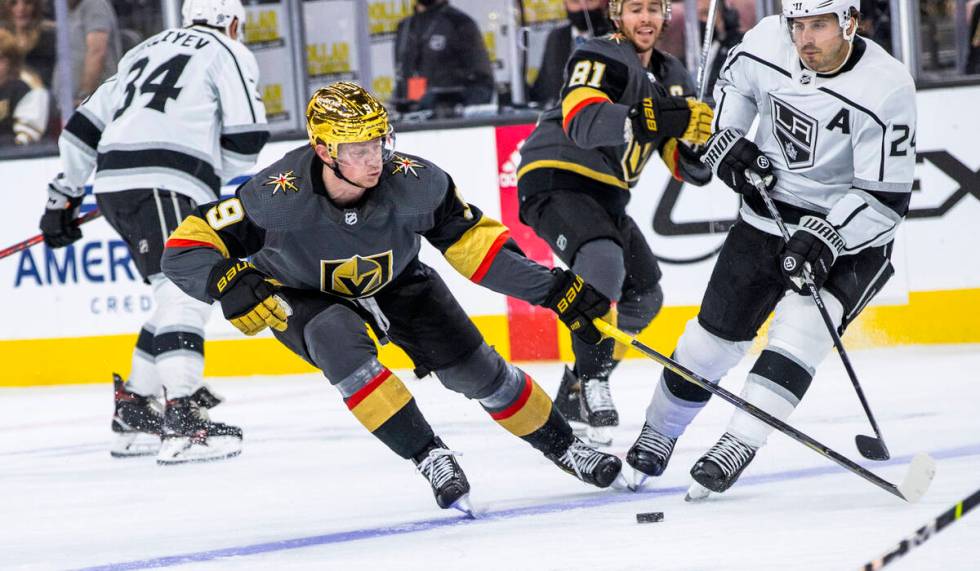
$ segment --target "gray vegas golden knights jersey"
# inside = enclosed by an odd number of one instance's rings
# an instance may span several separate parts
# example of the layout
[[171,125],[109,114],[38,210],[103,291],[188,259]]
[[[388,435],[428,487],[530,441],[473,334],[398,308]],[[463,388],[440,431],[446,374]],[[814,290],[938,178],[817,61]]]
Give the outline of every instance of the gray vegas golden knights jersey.
[[541,116],[535,129],[521,148],[521,163],[518,172],[522,202],[532,195],[550,190],[582,190],[588,192],[611,211],[622,211],[629,199],[629,189],[635,185],[652,153],[658,149],[671,171],[677,174],[674,138],[644,145],[634,141],[626,143],[625,127],[629,108],[644,98],[654,96],[654,83],[661,83],[669,96],[694,96],[694,87],[689,75],[681,63],[670,55],[654,49],[649,69],[644,69],[631,42],[618,33],[586,41],[573,52],[566,66],[560,102]]
[[422,236],[441,251],[450,264],[465,277],[490,289],[540,305],[547,296],[555,279],[549,270],[527,259],[511,239],[507,227],[483,215],[479,209],[463,201],[451,178],[436,165],[414,156],[400,154],[386,164],[380,180],[355,207],[339,208],[327,197],[322,180],[323,164],[308,144],[285,155],[239,188],[234,198],[203,205],[182,223],[169,238],[162,262],[165,274],[187,293],[205,302],[212,301],[205,290],[212,265],[224,258],[249,258],[260,271],[287,287],[318,291],[349,299],[367,298],[396,282],[400,274],[417,262]]
[[[716,110],[714,130],[733,128],[745,135],[757,115],[760,122],[753,140],[773,163],[777,179],[772,195],[788,224],[796,223],[803,214],[821,214],[836,227],[846,242],[845,255],[891,242],[898,224],[908,211],[915,161],[916,100],[914,82],[904,67],[874,42],[856,36],[850,58],[839,72],[829,76],[815,73],[803,67],[785,25],[779,16],[769,16],[758,23],[730,53],[715,88]],[[770,234],[779,234],[760,197],[747,196],[740,213],[747,223]]]
[[257,90],[258,68],[255,58],[243,44],[205,25],[164,30],[128,51],[120,61],[117,74],[102,84],[71,116],[58,142],[67,184],[80,190],[95,169],[94,193],[105,193],[135,189],[166,189],[185,195],[199,204],[216,200],[222,182],[250,169],[269,136],[263,104]]

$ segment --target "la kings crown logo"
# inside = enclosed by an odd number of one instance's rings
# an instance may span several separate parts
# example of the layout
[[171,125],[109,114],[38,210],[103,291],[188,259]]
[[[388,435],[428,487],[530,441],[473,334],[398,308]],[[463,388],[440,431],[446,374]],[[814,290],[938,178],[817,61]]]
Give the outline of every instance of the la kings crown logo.
[[817,121],[789,104],[770,95],[773,121],[773,133],[780,145],[781,150],[789,169],[794,170],[807,168],[813,166],[817,139],[818,125]]

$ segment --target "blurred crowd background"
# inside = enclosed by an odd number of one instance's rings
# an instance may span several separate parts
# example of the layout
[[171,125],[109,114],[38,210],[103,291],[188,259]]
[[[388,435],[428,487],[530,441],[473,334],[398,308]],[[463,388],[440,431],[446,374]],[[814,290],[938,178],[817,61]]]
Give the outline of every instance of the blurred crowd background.
[[[341,79],[352,79],[369,87],[388,102],[401,129],[528,121],[557,100],[565,60],[578,43],[613,30],[606,16],[608,0],[243,0],[248,14],[244,39],[258,59],[262,77],[261,91],[277,138],[302,137],[302,116],[307,94],[318,86]],[[54,153],[61,125],[72,109],[114,72],[124,52],[165,28],[179,25],[180,0],[0,0],[0,159]],[[906,64],[921,89],[980,82],[980,0],[861,0],[861,34],[882,46]],[[760,18],[780,12],[779,0],[719,0],[713,41],[707,64],[709,89],[727,53]],[[679,0],[671,3],[671,16],[657,47],[678,57],[696,75],[709,0]]]

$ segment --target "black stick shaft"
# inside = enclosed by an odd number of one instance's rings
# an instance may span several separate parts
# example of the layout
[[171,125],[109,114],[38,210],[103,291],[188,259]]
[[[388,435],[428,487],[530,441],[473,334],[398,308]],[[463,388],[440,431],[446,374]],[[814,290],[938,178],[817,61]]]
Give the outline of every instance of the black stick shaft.
[[[804,266],[803,273],[805,282],[831,337],[861,404],[872,427],[887,457],[887,451],[881,431],[871,410],[850,359],[843,345],[841,338],[833,321],[816,287],[812,276],[808,269]],[[750,179],[761,195],[785,242],[789,243],[790,235],[776,207],[768,193],[762,180],[755,173],[750,173]]]
[[904,556],[912,549],[919,546],[932,536],[959,519],[980,503],[980,489],[938,516],[931,522],[915,531],[912,535],[902,539],[895,547],[876,559],[867,563],[861,568],[865,571],[875,571]]
[[704,379],[680,364],[649,347],[613,326],[597,318],[593,322],[600,332],[624,345],[631,346],[686,380],[719,397],[821,455],[885,491],[901,499],[908,501],[897,486],[883,479],[809,436],[726,390]]

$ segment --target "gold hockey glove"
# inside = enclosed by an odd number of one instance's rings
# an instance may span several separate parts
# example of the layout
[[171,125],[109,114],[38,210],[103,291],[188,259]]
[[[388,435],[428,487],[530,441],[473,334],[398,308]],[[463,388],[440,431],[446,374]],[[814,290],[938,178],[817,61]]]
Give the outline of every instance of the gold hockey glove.
[[276,293],[278,289],[260,272],[250,262],[229,259],[216,263],[210,274],[207,289],[209,295],[220,302],[225,318],[246,335],[255,335],[267,327],[280,331],[286,331],[289,312],[288,305]]

